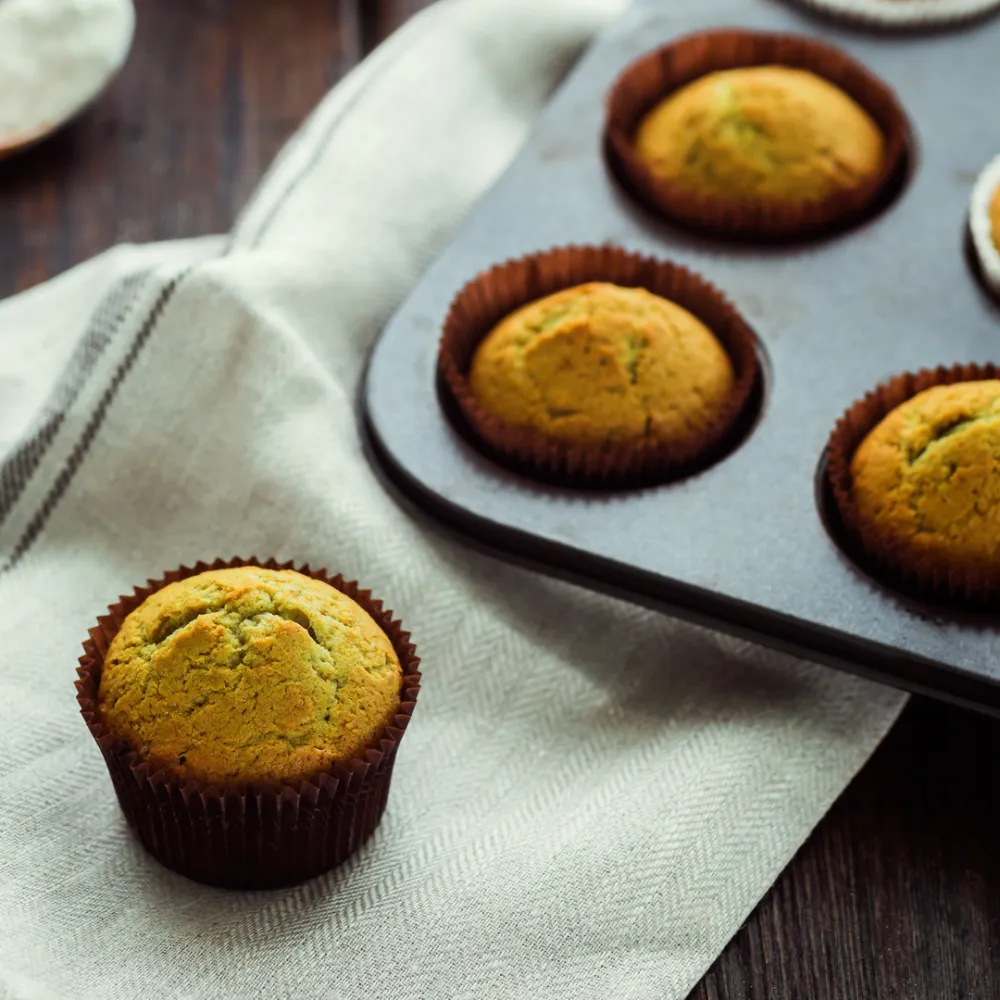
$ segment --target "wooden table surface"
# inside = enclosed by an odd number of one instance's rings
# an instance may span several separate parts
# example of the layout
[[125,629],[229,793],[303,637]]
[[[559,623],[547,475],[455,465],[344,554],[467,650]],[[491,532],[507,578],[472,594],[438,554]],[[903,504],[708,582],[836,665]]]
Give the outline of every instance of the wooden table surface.
[[[224,232],[276,151],[330,85],[427,0],[138,0],[137,43],[124,73],[91,113],[45,145],[0,165],[0,296],[28,287],[114,244]],[[889,738],[830,813],[694,992],[691,1000],[987,1000],[1000,996],[1000,724],[972,713],[915,699]]]

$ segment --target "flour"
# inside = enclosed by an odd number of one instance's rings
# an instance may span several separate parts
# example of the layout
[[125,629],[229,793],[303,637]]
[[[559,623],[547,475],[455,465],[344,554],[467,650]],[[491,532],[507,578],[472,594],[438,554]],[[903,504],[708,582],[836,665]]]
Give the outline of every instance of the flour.
[[13,145],[44,134],[69,119],[97,96],[126,58],[134,27],[134,11],[131,0],[0,0],[0,147]]

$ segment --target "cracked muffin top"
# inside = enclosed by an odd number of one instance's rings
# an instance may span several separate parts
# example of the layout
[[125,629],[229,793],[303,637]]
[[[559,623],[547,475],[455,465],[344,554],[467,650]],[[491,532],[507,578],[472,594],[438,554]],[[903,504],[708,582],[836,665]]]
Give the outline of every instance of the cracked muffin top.
[[913,568],[982,570],[994,576],[1000,552],[1000,379],[937,386],[921,392],[892,411],[866,436],[851,462],[852,489],[859,527],[869,544]]
[[372,745],[394,716],[400,702],[402,669],[389,639],[364,609],[332,586],[298,573],[247,566],[206,572],[168,585],[150,596],[126,618],[107,651],[100,683],[97,711],[107,729],[150,763],[199,781],[235,784],[300,780],[316,775],[331,763],[356,756]]
[[693,195],[738,200],[790,203],[817,202],[872,180],[883,164],[886,142],[876,123],[851,97],[831,83],[808,71],[779,66],[761,66],[713,72],[683,87],[654,107],[640,122],[635,139],[635,153],[657,179],[689,189]]
[[473,359],[469,377],[470,389],[484,410],[511,425],[531,429],[551,439],[570,444],[677,444],[695,439],[721,414],[734,385],[733,365],[721,344],[703,323],[682,307],[640,288],[627,288],[605,283],[591,283],[570,288],[530,303],[504,319],[481,342]]

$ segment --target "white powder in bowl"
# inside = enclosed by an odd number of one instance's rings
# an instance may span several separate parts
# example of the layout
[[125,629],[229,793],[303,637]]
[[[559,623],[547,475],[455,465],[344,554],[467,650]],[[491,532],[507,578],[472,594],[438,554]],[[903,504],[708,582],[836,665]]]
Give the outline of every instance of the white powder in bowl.
[[79,112],[97,96],[126,59],[131,43],[136,15],[131,0],[0,0],[0,147],[10,147],[44,135]]

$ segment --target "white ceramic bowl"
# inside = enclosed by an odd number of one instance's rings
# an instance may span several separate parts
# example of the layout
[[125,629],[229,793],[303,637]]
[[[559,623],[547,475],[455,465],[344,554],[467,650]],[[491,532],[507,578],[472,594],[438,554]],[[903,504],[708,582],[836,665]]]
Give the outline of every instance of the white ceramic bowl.
[[803,5],[856,22],[899,28],[942,25],[970,20],[1000,7],[1000,0],[797,0]]
[[[4,131],[0,124],[0,159],[34,145],[75,118],[96,100],[124,65],[132,45],[135,27],[135,11],[132,0],[105,0],[94,6],[94,14],[88,14],[84,4],[77,13],[84,17],[101,18],[100,56],[78,67],[79,85],[70,92],[53,97],[51,92],[38,102],[38,119],[26,124],[23,120],[16,131]],[[66,79],[72,68],[66,65],[72,55],[61,49],[56,33],[44,34],[37,50],[43,75],[51,80]],[[6,30],[14,31],[12,24],[16,14],[30,7],[33,11],[39,9],[39,0],[0,0],[0,33]],[[43,0],[45,7],[41,16],[55,16],[64,0]],[[4,85],[4,69],[0,65],[0,86]]]

